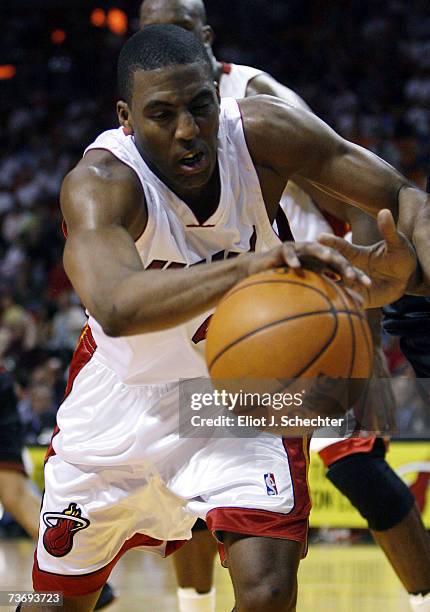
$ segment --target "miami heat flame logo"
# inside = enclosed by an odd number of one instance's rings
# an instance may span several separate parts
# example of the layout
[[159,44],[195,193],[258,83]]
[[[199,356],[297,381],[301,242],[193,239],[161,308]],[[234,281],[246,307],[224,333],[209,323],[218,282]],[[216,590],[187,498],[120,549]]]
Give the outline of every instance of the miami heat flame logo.
[[68,507],[62,513],[50,512],[43,513],[43,521],[47,527],[43,537],[43,544],[48,553],[55,557],[62,557],[69,553],[73,545],[73,538],[76,532],[89,526],[90,521],[81,517],[81,512],[76,503],[70,503]]

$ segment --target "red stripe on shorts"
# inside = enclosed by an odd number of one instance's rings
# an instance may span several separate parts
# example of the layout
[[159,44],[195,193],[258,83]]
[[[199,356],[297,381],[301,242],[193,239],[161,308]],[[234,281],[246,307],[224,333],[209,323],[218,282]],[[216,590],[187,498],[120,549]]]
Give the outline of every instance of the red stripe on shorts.
[[[79,575],[64,575],[44,571],[40,569],[37,561],[36,550],[34,554],[33,575],[33,587],[36,592],[41,591],[58,591],[62,592],[64,597],[71,597],[84,596],[94,592],[100,589],[108,579],[111,572],[116,564],[125,552],[134,547],[149,546],[159,546],[164,542],[142,534],[135,534],[133,537],[126,541],[112,561],[102,568],[93,572]],[[164,556],[166,557],[174,552],[186,542],[185,540],[167,541]]]
[[[87,323],[84,327],[73,355],[69,370],[68,380],[63,400],[64,401],[70,393],[72,389],[74,381],[79,373],[90,360],[94,353],[97,347],[90,328]],[[45,456],[45,463],[51,456],[56,455],[52,445],[52,440],[59,432],[58,426],[55,426],[50,445]]]

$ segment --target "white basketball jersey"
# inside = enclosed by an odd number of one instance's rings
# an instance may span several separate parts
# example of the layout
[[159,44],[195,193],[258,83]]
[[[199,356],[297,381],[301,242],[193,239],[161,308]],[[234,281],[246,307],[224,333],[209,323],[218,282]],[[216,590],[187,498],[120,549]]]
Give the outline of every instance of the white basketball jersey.
[[247,86],[250,80],[263,73],[263,71],[249,66],[234,64],[229,64],[223,63],[223,70],[219,84],[220,95],[222,98],[227,97],[232,97],[238,99],[246,97],[246,92]]
[[[286,215],[289,222],[292,233],[296,241],[313,241],[322,232],[332,233],[331,227],[309,196],[301,189],[290,181],[283,193],[280,204]],[[246,92],[249,81],[264,72],[255,68],[243,65],[231,64],[223,64],[223,70],[220,80],[220,97],[233,97],[238,99],[246,97]],[[297,98],[293,92],[290,100],[285,100],[290,104],[297,105]]]
[[[221,186],[221,193],[218,207],[210,218],[201,225],[189,207],[166,186],[149,168],[138,152],[132,135],[128,135],[120,128],[104,132],[86,149],[105,149],[134,170],[141,181],[148,209],[148,222],[143,234],[135,244],[145,268],[166,269],[170,267],[184,267],[214,260],[220,260],[252,250],[263,252],[277,245],[279,241],[268,218],[257,174],[246,145],[240,111],[235,99],[225,98],[221,105],[218,141],[218,158]],[[106,336],[97,321],[89,313],[89,323],[97,346],[96,357],[116,372],[122,381],[131,384],[154,384],[208,375],[203,355],[204,337],[204,323],[211,313],[207,312],[185,324],[161,331],[116,338]]]

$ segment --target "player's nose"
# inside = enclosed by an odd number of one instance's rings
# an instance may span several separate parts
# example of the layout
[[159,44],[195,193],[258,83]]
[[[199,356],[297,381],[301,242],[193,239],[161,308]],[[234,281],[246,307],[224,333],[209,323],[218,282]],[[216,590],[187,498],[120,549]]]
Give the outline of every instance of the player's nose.
[[199,133],[199,128],[192,114],[188,111],[184,111],[179,115],[175,132],[175,136],[177,140],[185,140],[189,141],[196,137]]

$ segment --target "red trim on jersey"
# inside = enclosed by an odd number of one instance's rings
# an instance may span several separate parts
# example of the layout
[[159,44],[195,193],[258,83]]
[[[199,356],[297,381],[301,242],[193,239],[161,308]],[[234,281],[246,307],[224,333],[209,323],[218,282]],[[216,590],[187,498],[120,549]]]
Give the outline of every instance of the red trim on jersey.
[[377,436],[372,436],[367,438],[359,437],[352,437],[345,440],[341,440],[332,444],[329,446],[319,451],[319,455],[327,468],[333,463],[338,460],[351,455],[359,453],[368,453],[372,450]]
[[416,499],[419,508],[421,513],[425,510],[427,495],[427,491],[430,479],[430,473],[426,472],[419,472],[416,481],[409,486],[410,491],[412,492]]
[[133,132],[130,128],[124,127],[122,128],[124,135],[129,136],[133,134]]
[[19,461],[2,461],[0,458],[0,471],[4,470],[11,471],[16,471],[21,473],[26,476],[27,476],[27,474],[23,463]]
[[339,237],[343,238],[350,230],[350,225],[345,221],[337,217],[331,213],[327,211],[322,208],[321,209],[315,201],[314,204],[325,219],[329,224],[332,229],[334,234]]
[[232,65],[230,63],[222,62],[221,63],[222,74],[230,74],[232,69]]
[[72,389],[74,381],[81,370],[90,360],[94,353],[97,347],[90,328],[88,324],[86,324],[83,329],[71,361],[69,372],[68,380],[65,393],[63,400],[68,396]]
[[[97,347],[90,328],[87,323],[84,327],[73,355],[69,370],[68,380],[63,400],[64,401],[70,393],[72,389],[74,381],[79,373],[90,360],[94,353]],[[50,444],[45,456],[45,463],[51,457],[55,455],[55,451],[53,448],[52,441],[55,435],[59,434],[59,429],[57,425],[54,429]]]
[[[64,575],[44,571],[40,569],[37,561],[36,550],[34,554],[33,575],[33,587],[35,591],[58,591],[62,592],[64,597],[71,597],[84,596],[99,590],[108,579],[113,568],[125,552],[134,547],[147,546],[159,546],[164,542],[145,535],[137,533],[133,537],[126,541],[112,561],[102,568],[90,573],[78,575]],[[165,557],[174,552],[186,542],[185,540],[167,541],[165,551]]]

